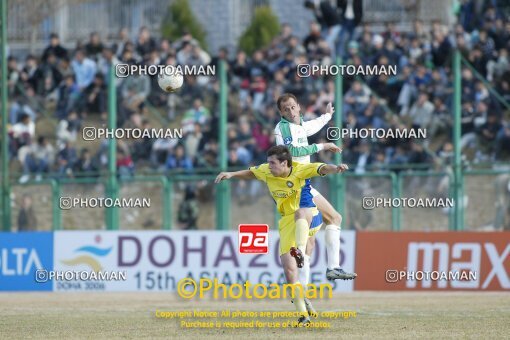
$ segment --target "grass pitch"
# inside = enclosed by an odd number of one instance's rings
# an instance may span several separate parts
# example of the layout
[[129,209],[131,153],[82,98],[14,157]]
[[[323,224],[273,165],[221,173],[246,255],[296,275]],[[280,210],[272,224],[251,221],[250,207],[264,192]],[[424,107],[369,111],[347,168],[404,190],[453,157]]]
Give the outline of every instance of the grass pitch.
[[[418,292],[358,292],[334,295],[332,299],[316,300],[313,304],[318,311],[356,311],[356,317],[331,319],[314,319],[330,323],[330,328],[301,329],[291,328],[272,329],[268,328],[210,329],[182,328],[178,319],[166,319],[156,318],[156,311],[184,311],[188,310],[217,311],[228,309],[232,311],[293,311],[293,306],[287,300],[255,301],[239,300],[231,301],[206,299],[202,300],[185,300],[170,293],[0,293],[0,339],[51,338],[149,338],[214,339],[282,339],[310,337],[323,339],[354,338],[428,338],[508,338],[510,331],[510,293]],[[252,321],[252,319],[232,320],[221,318],[214,319],[201,319],[201,321]],[[278,319],[283,321],[292,319]]]

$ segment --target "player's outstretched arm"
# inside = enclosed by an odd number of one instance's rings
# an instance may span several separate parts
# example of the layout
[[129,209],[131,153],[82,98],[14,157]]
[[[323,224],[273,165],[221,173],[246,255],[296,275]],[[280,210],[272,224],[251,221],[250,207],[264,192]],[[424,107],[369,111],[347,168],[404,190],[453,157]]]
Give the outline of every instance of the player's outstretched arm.
[[219,183],[223,180],[227,180],[232,178],[243,179],[247,179],[245,180],[252,179],[256,179],[256,177],[252,171],[250,170],[240,170],[242,171],[230,172],[222,172],[216,177],[215,182],[215,183]]
[[347,165],[347,164],[334,165],[332,164],[324,164],[326,165],[320,167],[319,172],[321,175],[325,175],[337,173],[341,173],[346,171],[349,169]]
[[311,136],[315,134],[321,130],[331,119],[334,112],[334,108],[332,105],[332,103],[328,103],[326,110],[326,112],[319,117],[315,119],[303,122],[303,126],[305,129],[307,137]]
[[331,143],[324,143],[324,149],[322,150],[328,151],[341,153],[343,149],[333,143],[329,142]]

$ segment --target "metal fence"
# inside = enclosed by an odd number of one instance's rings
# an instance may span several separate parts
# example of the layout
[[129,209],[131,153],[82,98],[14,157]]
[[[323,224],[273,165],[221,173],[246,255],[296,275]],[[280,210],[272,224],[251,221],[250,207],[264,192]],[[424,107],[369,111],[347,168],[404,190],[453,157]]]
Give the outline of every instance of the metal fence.
[[419,19],[425,22],[430,22],[434,20],[438,20],[445,24],[451,24],[453,21],[453,0],[430,0],[426,1],[422,0],[363,0],[363,21],[371,23],[396,22],[403,24],[410,24],[414,19]]
[[[105,0],[66,2],[65,0],[52,0],[47,2],[50,6],[37,17],[37,13],[30,15],[32,8],[24,8],[22,4],[31,5],[28,1],[20,4],[11,0],[8,12],[8,40],[12,43],[21,43],[26,44],[32,42],[38,45],[45,43],[52,32],[58,33],[63,42],[86,41],[91,31],[98,31],[105,40],[115,39],[122,28],[127,27],[132,35],[139,27],[145,26],[158,36],[161,23],[172,0]],[[452,23],[452,0],[363,0],[364,21],[370,23],[397,22],[404,25],[409,24],[415,19],[420,19],[426,22],[437,20],[447,24]],[[201,11],[197,10],[195,14],[210,35],[217,35],[232,41],[222,41],[223,45],[231,45],[238,37],[241,31],[248,25],[254,10],[257,6],[270,5],[272,1],[264,0],[208,0],[205,5],[199,0],[190,0],[191,7],[195,9],[209,6],[208,10]],[[296,7],[296,13],[306,13],[302,3],[294,0],[279,0],[277,8]],[[217,11],[228,12],[231,17],[226,25],[217,22]]]
[[[363,197],[397,198],[401,197],[426,198],[452,198],[452,179],[449,173],[419,172],[346,174],[346,194],[342,229],[368,230],[445,231],[458,229],[453,223],[451,208],[395,207],[382,207],[367,210],[363,205]],[[186,185],[190,184],[198,188],[196,200],[199,213],[197,221],[197,229],[213,229],[216,217],[216,186],[212,183],[213,175],[196,175],[171,178],[163,176],[137,176],[128,180],[120,181],[119,198],[139,197],[142,191],[151,199],[150,208],[120,208],[119,230],[180,229],[186,227],[178,221],[179,206],[183,202]],[[67,210],[59,209],[60,197],[104,197],[106,180],[88,178],[57,180],[12,185],[12,224],[15,231],[23,197],[28,196],[32,197],[34,211],[37,218],[38,230],[83,230],[106,229],[105,209],[80,207]],[[464,208],[465,230],[477,231],[510,229],[510,172],[502,170],[467,171],[464,178],[465,187]],[[229,229],[235,229],[241,223],[263,223],[277,229],[277,218],[274,205],[264,184],[257,181],[232,181],[230,201],[231,212]],[[311,184],[330,201],[332,192],[331,178],[316,178]]]
[[135,29],[142,26],[146,26],[153,31],[159,30],[159,26],[165,14],[169,4],[170,0],[153,0],[149,1],[137,0],[103,0],[99,1],[86,1],[68,5],[63,1],[51,1],[56,11],[43,19],[39,26],[33,27],[27,9],[16,5],[14,1],[8,12],[8,41],[13,42],[29,42],[33,33],[36,42],[47,40],[51,32],[57,32],[63,41],[75,41],[87,39],[91,31],[100,32],[103,38],[111,39],[117,36],[121,28],[125,27]]

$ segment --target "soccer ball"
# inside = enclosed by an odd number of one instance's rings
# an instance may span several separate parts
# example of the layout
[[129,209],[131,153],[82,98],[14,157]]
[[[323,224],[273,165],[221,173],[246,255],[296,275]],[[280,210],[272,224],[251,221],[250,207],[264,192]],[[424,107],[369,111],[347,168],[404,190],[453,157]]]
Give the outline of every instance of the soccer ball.
[[178,90],[183,84],[183,75],[178,73],[172,74],[171,75],[163,73],[158,74],[158,84],[163,91],[170,93],[172,93]]

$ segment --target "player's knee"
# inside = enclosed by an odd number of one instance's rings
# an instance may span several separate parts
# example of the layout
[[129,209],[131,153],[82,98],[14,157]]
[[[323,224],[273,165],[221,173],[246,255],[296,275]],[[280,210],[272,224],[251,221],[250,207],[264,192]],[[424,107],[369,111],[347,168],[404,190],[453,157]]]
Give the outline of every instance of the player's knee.
[[328,224],[337,225],[335,226],[340,226],[342,221],[342,217],[339,213],[335,211],[329,218]]
[[302,208],[298,209],[295,213],[295,220],[304,219],[306,219],[306,210],[305,208]]

